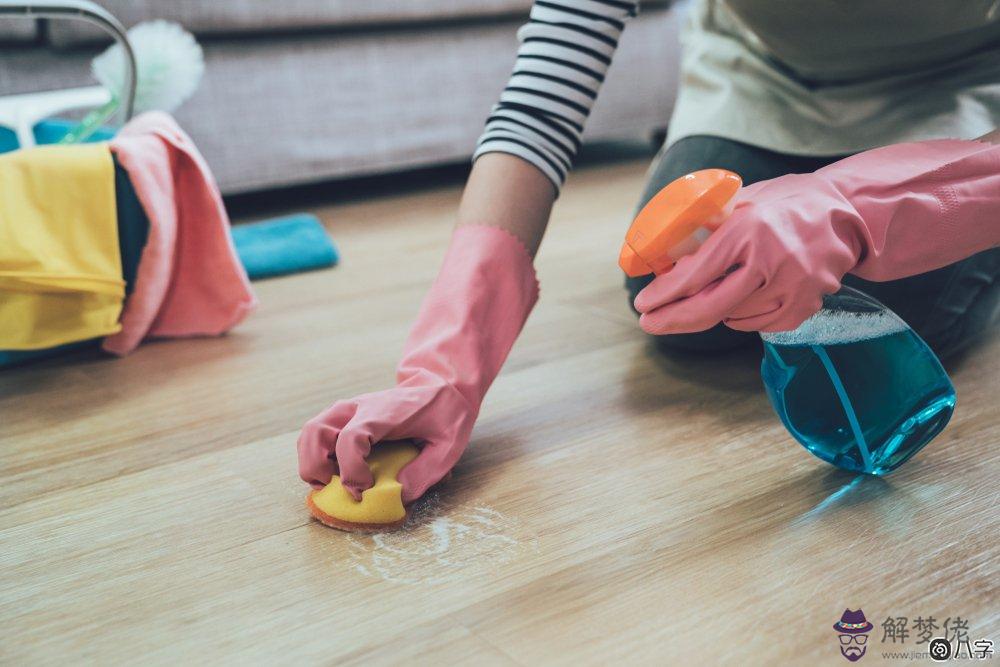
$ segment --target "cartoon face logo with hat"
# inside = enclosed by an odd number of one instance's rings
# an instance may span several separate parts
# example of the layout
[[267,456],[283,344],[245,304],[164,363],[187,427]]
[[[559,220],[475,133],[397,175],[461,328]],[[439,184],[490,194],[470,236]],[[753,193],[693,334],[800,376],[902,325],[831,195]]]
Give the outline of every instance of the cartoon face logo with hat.
[[874,626],[867,621],[861,608],[855,611],[845,609],[840,620],[832,626],[837,633],[840,644],[840,651],[845,658],[852,662],[860,660],[866,652],[868,635]]

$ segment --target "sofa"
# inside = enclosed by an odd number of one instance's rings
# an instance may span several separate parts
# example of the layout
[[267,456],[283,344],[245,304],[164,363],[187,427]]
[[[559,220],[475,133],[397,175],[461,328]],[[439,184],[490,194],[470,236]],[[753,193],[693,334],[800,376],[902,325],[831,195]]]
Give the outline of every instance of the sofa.
[[[280,0],[98,0],[127,26],[157,18],[179,22],[195,34],[205,51],[206,71],[200,90],[175,115],[202,150],[225,195],[326,180],[387,173],[466,160],[471,155],[485,119],[510,74],[517,45],[516,30],[526,19],[531,0]],[[679,59],[678,31],[684,6],[649,0],[627,28],[584,137],[587,142],[652,136],[665,128],[675,97]],[[78,21],[0,21],[0,95],[90,85],[89,60],[110,42],[99,30]]]

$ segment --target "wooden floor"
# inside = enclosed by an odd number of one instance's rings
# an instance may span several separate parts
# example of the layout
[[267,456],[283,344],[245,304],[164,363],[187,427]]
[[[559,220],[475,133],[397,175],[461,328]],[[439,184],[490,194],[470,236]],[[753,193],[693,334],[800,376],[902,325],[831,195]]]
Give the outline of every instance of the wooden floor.
[[421,507],[405,531],[390,536],[352,537],[311,522],[302,503],[306,489],[296,476],[295,438],[302,423],[334,400],[388,386],[407,328],[441,258],[460,191],[457,184],[316,208],[344,255],[336,269],[259,282],[260,311],[225,338],[149,344],[124,360],[81,358],[0,373],[0,664],[312,664],[461,663],[519,665],[621,662],[628,664],[845,664],[832,626],[846,607],[861,608],[874,624],[866,664],[881,663],[881,650],[917,650],[914,634],[904,643],[880,642],[885,617],[967,618],[970,637],[1000,640],[999,340],[979,348],[952,367],[960,408],[944,435],[888,479],[853,479],[810,456],[785,433],[762,393],[755,354],[718,359],[667,359],[648,344],[627,307],[616,263],[619,240],[642,183],[644,163],[637,159],[583,168],[566,188],[538,260],[542,298],[484,406],[472,443],[451,481]]

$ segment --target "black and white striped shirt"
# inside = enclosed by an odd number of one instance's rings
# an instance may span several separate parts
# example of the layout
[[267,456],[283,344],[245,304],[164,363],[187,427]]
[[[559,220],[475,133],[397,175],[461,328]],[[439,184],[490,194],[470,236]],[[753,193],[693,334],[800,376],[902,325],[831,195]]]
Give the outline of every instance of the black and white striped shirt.
[[490,152],[505,152],[525,159],[543,172],[559,191],[578,150],[585,123],[610,63],[626,21],[636,14],[638,2],[618,0],[535,0],[528,22],[517,31],[520,47],[511,78],[488,119],[473,159]]

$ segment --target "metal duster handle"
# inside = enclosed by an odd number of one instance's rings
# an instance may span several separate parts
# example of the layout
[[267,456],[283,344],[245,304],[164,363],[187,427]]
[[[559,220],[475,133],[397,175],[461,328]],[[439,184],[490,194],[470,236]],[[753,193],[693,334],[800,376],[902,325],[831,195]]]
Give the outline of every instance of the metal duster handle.
[[0,0],[0,17],[19,17],[35,19],[41,18],[50,19],[72,19],[83,20],[96,25],[109,32],[122,47],[126,58],[126,62],[122,114],[122,124],[133,117],[137,82],[137,67],[134,52],[128,38],[124,26],[109,12],[95,3],[88,0],[37,0],[33,2],[12,2],[8,0]]

